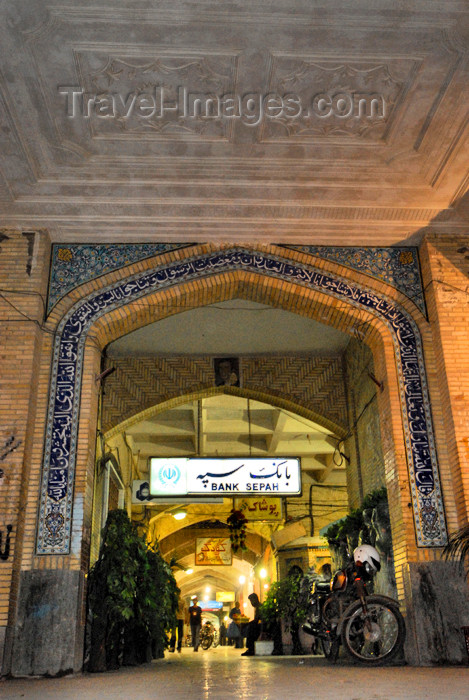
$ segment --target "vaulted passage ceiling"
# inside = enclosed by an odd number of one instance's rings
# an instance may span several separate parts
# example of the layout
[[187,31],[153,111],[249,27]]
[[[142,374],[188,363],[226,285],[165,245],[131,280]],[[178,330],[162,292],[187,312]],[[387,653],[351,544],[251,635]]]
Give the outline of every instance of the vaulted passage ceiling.
[[52,5],[39,0],[6,0],[0,4],[1,65],[0,80],[0,195],[3,225],[49,229],[55,241],[247,241],[369,245],[417,242],[425,226],[447,233],[467,230],[467,164],[468,0],[415,0],[409,3],[391,3],[386,0],[331,0],[321,3],[304,0],[240,0],[232,4],[212,0],[112,1],[64,0]]
[[[173,457],[194,455],[205,456],[301,456],[303,468],[318,482],[326,482],[330,485],[345,485],[345,464],[334,456],[339,438],[333,431],[291,411],[257,400],[220,393],[188,402],[163,412],[145,412],[144,420],[124,424],[125,438],[142,467],[153,456]],[[350,339],[348,335],[311,319],[256,303],[237,299],[178,314],[146,326],[111,343],[107,350],[111,364],[119,358],[134,357],[133,371],[127,368],[130,386],[134,391],[139,378],[136,369],[141,356],[145,367],[153,367],[161,356],[167,355],[196,357],[203,353],[233,356],[240,355],[241,375],[245,358],[260,353],[264,360],[272,355],[274,363],[281,359],[275,355],[283,351],[288,359],[288,377],[295,370],[294,359],[312,355],[338,357],[344,352]],[[344,381],[341,373],[338,379],[326,371],[323,384],[315,393],[336,394],[336,383]],[[123,386],[124,375],[118,370],[107,386],[106,402],[113,401],[113,396]],[[264,387],[264,374],[252,384],[241,376],[241,385],[252,389],[272,390],[272,382]],[[312,374],[292,377],[294,387],[303,382],[314,384]],[[294,390],[282,390],[282,397],[295,401]],[[154,380],[154,374],[143,374],[146,387]],[[180,365],[172,371],[179,373],[183,370]],[[142,403],[136,413],[148,407]]]
[[267,404],[234,396],[222,394],[188,403],[137,423],[126,430],[126,439],[135,454],[143,461],[153,456],[170,457],[196,455],[209,457],[250,456],[298,456],[302,458],[302,469],[310,473],[319,482],[324,482],[330,485],[345,485],[345,463],[334,455],[339,439],[329,430],[305,418]]

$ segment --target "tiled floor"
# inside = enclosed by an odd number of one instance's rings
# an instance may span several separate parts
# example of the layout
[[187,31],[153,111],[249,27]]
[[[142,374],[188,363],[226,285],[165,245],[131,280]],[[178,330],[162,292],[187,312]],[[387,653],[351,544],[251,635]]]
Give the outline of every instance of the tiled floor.
[[142,667],[121,669],[107,674],[86,674],[53,679],[18,679],[2,681],[0,685],[0,699],[5,700],[126,700],[145,700],[159,698],[166,700],[275,700],[294,700],[298,698],[312,698],[320,700],[421,700],[429,699],[466,700],[469,696],[469,667],[420,668],[410,667],[371,668],[356,666],[342,660],[335,666],[331,666],[321,657],[240,657],[241,650],[225,647],[196,652],[186,648],[179,654],[166,654],[165,658]]

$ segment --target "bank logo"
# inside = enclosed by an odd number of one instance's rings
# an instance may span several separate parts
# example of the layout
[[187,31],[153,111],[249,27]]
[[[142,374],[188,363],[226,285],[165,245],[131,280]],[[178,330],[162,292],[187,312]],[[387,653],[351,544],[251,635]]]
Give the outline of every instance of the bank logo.
[[159,470],[158,477],[163,486],[170,487],[176,487],[181,478],[181,472],[179,468],[174,464],[168,464],[164,466]]

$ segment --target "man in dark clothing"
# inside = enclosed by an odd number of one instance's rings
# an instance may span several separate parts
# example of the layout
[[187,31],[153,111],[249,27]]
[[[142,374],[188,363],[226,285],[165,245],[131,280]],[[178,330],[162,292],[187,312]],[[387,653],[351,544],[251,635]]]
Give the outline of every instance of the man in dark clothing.
[[219,640],[220,646],[225,646],[226,644],[226,634],[227,630],[225,625],[223,621],[219,627]]
[[191,630],[192,645],[196,653],[198,651],[200,630],[201,629],[202,615],[202,610],[198,604],[198,600],[195,595],[192,599],[192,604],[189,608],[189,619]]
[[255,655],[255,642],[259,637],[261,630],[260,603],[258,596],[254,592],[247,597],[254,609],[254,619],[250,621],[247,627],[246,644],[246,650],[241,656],[250,656]]

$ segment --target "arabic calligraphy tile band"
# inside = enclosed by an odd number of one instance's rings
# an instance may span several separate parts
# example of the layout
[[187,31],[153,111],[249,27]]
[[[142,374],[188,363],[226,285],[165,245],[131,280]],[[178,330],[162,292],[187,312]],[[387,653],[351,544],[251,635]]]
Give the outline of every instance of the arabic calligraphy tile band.
[[419,262],[418,249],[414,247],[359,247],[312,246],[280,245],[283,247],[300,251],[321,258],[335,262],[385,282],[394,287],[412,301],[426,318],[427,317],[425,300]]
[[[52,244],[50,274],[47,304],[48,314],[59,300],[75,288],[98,277],[136,262],[170,251],[192,246],[193,243],[89,244]],[[382,281],[394,287],[413,301],[422,314],[426,316],[426,310],[417,247],[352,247],[330,246],[300,246],[279,244],[282,247],[297,250],[320,258],[338,263]]]
[[154,256],[193,245],[192,243],[153,243],[131,244],[52,244],[50,274],[47,304],[47,313],[49,313],[58,301],[75,288],[109,272]]
[[64,317],[59,325],[54,348],[41,493],[41,502],[37,542],[37,554],[60,554],[69,553],[79,408],[84,347],[88,331],[96,320],[107,313],[145,295],[190,280],[230,270],[245,270],[295,283],[345,301],[358,308],[365,309],[383,321],[392,334],[400,385],[401,404],[417,541],[418,545],[426,547],[445,545],[447,538],[420,333],[411,316],[392,301],[365,288],[356,286],[339,277],[324,273],[310,266],[297,264],[279,257],[237,248],[226,251],[206,254],[137,274],[80,300]]

